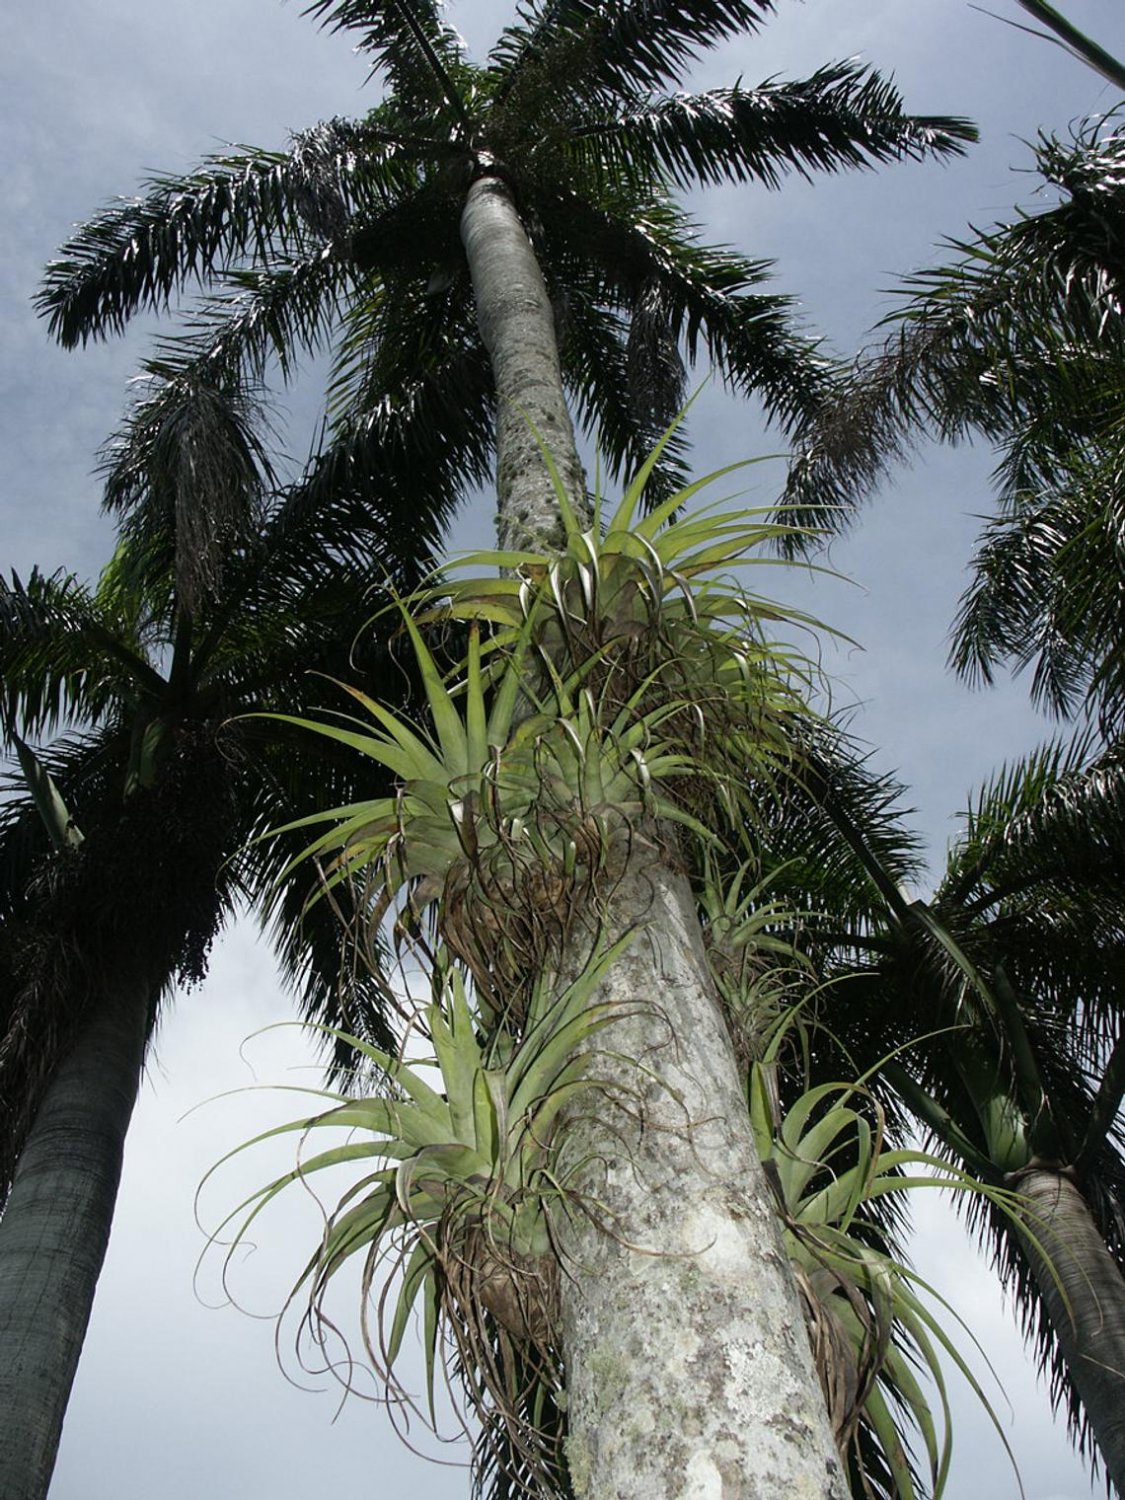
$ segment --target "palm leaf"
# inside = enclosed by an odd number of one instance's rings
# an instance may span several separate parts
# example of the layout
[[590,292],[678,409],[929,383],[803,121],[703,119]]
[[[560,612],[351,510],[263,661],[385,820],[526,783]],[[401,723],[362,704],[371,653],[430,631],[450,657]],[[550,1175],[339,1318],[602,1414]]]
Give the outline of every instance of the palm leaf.
[[268,264],[277,252],[302,254],[310,245],[324,245],[328,223],[336,234],[346,227],[356,192],[397,194],[415,170],[383,143],[377,126],[334,121],[296,138],[288,154],[250,149],[209,159],[199,170],[184,177],[152,178],[143,197],[121,202],[82,227],[50,265],[37,303],[53,334],[66,348],[120,331],[137,310],[164,311],[173,296],[192,282],[203,282],[253,256]]
[[537,0],[524,6],[519,23],[505,30],[490,56],[500,101],[512,114],[541,109],[545,92],[550,91],[570,104],[620,94],[640,94],[678,81],[693,60],[728,37],[754,31],[773,10],[772,0]]
[[757,181],[775,189],[790,170],[808,178],[815,171],[832,172],[892,160],[962,154],[965,144],[976,139],[975,127],[962,120],[906,116],[897,90],[870,68],[851,61],[821,68],[808,79],[796,82],[767,81],[755,89],[734,88],[660,98],[578,126],[570,149],[586,171],[603,181],[633,180],[645,186],[665,173],[680,189],[727,182]]

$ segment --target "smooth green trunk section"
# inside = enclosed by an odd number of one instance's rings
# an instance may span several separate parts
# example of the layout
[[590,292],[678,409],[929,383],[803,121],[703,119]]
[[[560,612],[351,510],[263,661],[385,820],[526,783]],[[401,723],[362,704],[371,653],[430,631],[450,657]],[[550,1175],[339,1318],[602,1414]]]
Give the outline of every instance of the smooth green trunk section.
[[56,1072],[27,1140],[0,1225],[0,1495],[5,1500],[44,1500],[54,1467],[63,1421],[108,1241],[121,1170],[124,1142],[137,1093],[150,1009],[150,987],[138,982],[120,986],[112,996],[95,995],[94,1012]]
[[1107,1249],[1082,1193],[1070,1176],[1050,1169],[1032,1168],[1018,1176],[1017,1189],[1029,1200],[1028,1223],[1050,1264],[1027,1239],[1024,1244],[1070,1374],[1079,1393],[1108,1473],[1119,1495],[1125,1496],[1125,1280]]
[[498,177],[482,176],[470,187],[462,215],[461,234],[470,270],[480,332],[490,358],[497,396],[497,463],[498,537],[501,548],[540,551],[566,546],[556,490],[543,455],[545,446],[575,509],[585,509],[585,481],[562,385],[553,311],[543,277],[507,184]]

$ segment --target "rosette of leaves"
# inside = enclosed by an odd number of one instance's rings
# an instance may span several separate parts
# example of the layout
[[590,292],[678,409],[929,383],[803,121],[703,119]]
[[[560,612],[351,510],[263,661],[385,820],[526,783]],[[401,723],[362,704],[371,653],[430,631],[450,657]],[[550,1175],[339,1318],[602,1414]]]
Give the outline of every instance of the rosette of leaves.
[[[750,1106],[756,1144],[773,1188],[833,1429],[854,1495],[877,1500],[937,1500],[944,1491],[951,1449],[950,1411],[941,1356],[949,1358],[983,1404],[1003,1442],[1008,1446],[989,1402],[963,1356],[926,1302],[933,1301],[950,1317],[953,1311],[892,1249],[886,1203],[924,1186],[990,1195],[1003,1209],[1015,1196],[989,1188],[924,1151],[887,1147],[881,1107],[861,1084],[828,1083],[807,1089],[783,1111],[778,1107],[772,1062],[789,1025],[783,1021],[764,1057],[750,1071]],[[904,1421],[912,1428],[928,1472],[924,1480],[901,1436]],[[932,1409],[933,1392],[941,1409],[938,1422]]]
[[583,673],[547,670],[530,621],[502,641],[483,641],[479,621],[469,628],[467,656],[452,682],[446,681],[418,626],[404,607],[403,620],[427,698],[428,721],[416,725],[354,689],[347,689],[368,715],[366,722],[288,720],[359,751],[392,772],[399,782],[395,794],[314,815],[291,827],[330,825],[299,857],[319,862],[327,885],[361,871],[371,892],[369,921],[375,926],[393,911],[399,936],[444,945],[472,973],[479,1003],[493,1024],[524,1015],[528,986],[555,952],[585,893],[611,877],[614,858],[631,827],[644,821],[691,821],[663,789],[670,778],[684,774],[688,761],[663,732],[672,710],[632,698],[609,708]]
[[527,551],[480,551],[460,561],[458,568],[499,568],[503,576],[446,577],[440,586],[452,617],[471,620],[486,618],[513,634],[529,629],[548,670],[581,673],[604,704],[662,713],[662,734],[690,759],[692,774],[677,778],[670,790],[679,807],[710,828],[716,823],[716,801],[724,825],[753,811],[747,784],[767,781],[792,759],[791,722],[810,714],[805,701],[812,676],[811,664],[798,650],[771,637],[777,626],[813,630],[821,628],[816,620],[750,592],[734,571],[755,564],[778,564],[769,551],[789,529],[758,509],[692,508],[702,490],[747,464],[735,464],[695,481],[639,516],[652,474],[676,426],[666,432],[607,519],[597,496],[590,517],[576,512],[545,451],[566,533],[566,549],[555,556]]
[[[443,579],[421,599],[400,606],[426,697],[426,723],[414,724],[354,690],[364,721],[292,721],[370,756],[399,779],[396,795],[319,813],[301,826],[329,825],[300,856],[319,861],[327,884],[361,870],[370,884],[372,925],[394,910],[399,932],[444,944],[469,969],[490,1024],[523,1011],[527,981],[557,954],[571,924],[587,911],[587,898],[609,888],[635,838],[646,838],[676,859],[677,827],[698,847],[744,825],[766,785],[791,759],[789,725],[805,709],[800,693],[808,674],[803,657],[766,639],[766,622],[813,623],[750,595],[727,576],[735,566],[776,537],[779,528],[752,511],[680,514],[708,480],[691,485],[641,519],[636,515],[659,448],[629,488],[603,534],[598,516],[584,529],[559,484],[558,497],[569,538],[560,556],[487,551],[465,561],[509,570],[505,577]],[[467,656],[453,673],[443,675],[421,629],[437,615],[468,630]]]
[[552,1242],[551,1214],[575,1209],[575,1197],[556,1173],[555,1129],[561,1110],[584,1088],[582,1046],[610,1020],[609,1007],[591,1002],[598,983],[629,940],[594,952],[582,975],[564,988],[542,979],[534,987],[522,1039],[502,1029],[484,1042],[458,970],[445,969],[422,1021],[434,1053],[417,1061],[390,1055],[355,1037],[345,1039],[366,1057],[382,1087],[373,1098],[298,1089],[332,1101],[329,1108],[265,1132],[240,1146],[213,1169],[254,1146],[295,1132],[302,1139],[300,1162],[239,1205],[215,1234],[239,1224],[227,1252],[228,1265],[259,1215],[284,1191],[341,1165],[361,1171],[327,1218],[320,1243],[296,1283],[289,1302],[306,1301],[305,1326],[334,1328],[322,1310],[329,1285],[348,1262],[362,1264],[363,1336],[368,1356],[394,1399],[410,1403],[393,1374],[413,1312],[421,1313],[429,1414],[433,1422],[438,1363],[449,1363],[460,1372],[467,1400],[489,1441],[540,1476],[558,1472],[561,1461],[548,1425],[534,1415],[560,1395],[563,1380],[555,1336],[558,1265]]
[[748,1071],[753,1062],[776,1071],[776,1055],[765,1061],[770,1042],[783,1020],[787,1037],[800,1032],[799,1011],[815,992],[813,967],[792,941],[796,917],[790,906],[770,895],[770,886],[783,871],[777,870],[762,878],[757,859],[741,861],[730,875],[724,869],[722,852],[708,846],[702,850],[702,865],[696,893],[708,964],[741,1066]]

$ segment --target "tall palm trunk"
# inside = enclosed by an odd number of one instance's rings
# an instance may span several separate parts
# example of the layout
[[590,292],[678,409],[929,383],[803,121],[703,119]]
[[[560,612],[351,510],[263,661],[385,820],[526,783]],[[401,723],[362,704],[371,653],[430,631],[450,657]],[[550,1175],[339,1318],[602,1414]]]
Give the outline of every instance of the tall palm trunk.
[[698,1497],[842,1500],[847,1493],[770,1193],[752,1138],[747,1108],[725,1024],[710,981],[693,898],[687,880],[639,838],[612,896],[611,937],[632,929],[633,940],[602,982],[595,1000],[613,1004],[616,1020],[592,1039],[588,1071],[601,1087],[582,1097],[568,1124],[562,1165],[579,1196],[558,1234],[565,1264],[561,1290],[569,1433],[567,1453],[574,1493],[581,1500],[691,1500]]
[[[570,1118],[565,1149],[585,1204],[560,1232],[564,1260],[562,1324],[568,1403],[568,1460],[577,1497],[678,1500],[707,1495],[841,1500],[846,1492],[767,1185],[755,1151],[732,1049],[713,993],[690,887],[674,866],[674,840],[649,840],[637,829],[621,875],[605,899],[611,938],[632,929],[634,940],[603,982],[598,999],[614,1001],[617,1017],[590,1052],[590,1068],[602,1087]],[[561,383],[550,305],[538,266],[506,184],[486,176],[471,187],[462,223],[482,335],[494,364],[499,402],[498,481],[502,541],[558,536],[558,506],[527,418],[545,441],[572,495],[582,476]],[[563,959],[564,970],[580,968],[592,935],[578,932]]]
[[152,999],[152,987],[136,977],[102,1000],[55,1073],[23,1148],[0,1226],[0,1494],[7,1500],[44,1500],[54,1466],[64,1417],[108,1241],[121,1170],[124,1141],[137,1093]]
[[461,220],[461,233],[471,273],[479,329],[491,362],[497,400],[497,480],[499,545],[538,550],[565,542],[556,493],[539,443],[549,452],[573,504],[585,505],[585,482],[562,384],[553,311],[542,274],[506,183],[497,176],[480,176],[470,187]]
[[1080,1189],[1068,1174],[1035,1166],[1017,1175],[1017,1188],[1030,1202],[1028,1217],[1031,1231],[1051,1263],[1028,1241],[1024,1243],[1049,1316],[1110,1477],[1119,1495],[1125,1496],[1125,1279],[1107,1248]]

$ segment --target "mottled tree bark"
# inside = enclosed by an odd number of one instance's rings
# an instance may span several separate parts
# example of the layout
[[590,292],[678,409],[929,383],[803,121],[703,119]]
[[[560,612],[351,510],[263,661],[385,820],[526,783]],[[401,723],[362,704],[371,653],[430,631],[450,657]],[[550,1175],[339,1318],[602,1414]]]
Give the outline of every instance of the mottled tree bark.
[[44,1500],[54,1468],[63,1421],[107,1246],[120,1176],[124,1141],[137,1093],[151,1005],[151,986],[136,981],[122,984],[112,997],[103,997],[50,1084],[21,1154],[0,1226],[0,1491],[3,1500]]
[[500,176],[480,176],[469,189],[461,220],[461,232],[470,270],[480,331],[491,361],[497,397],[497,483],[499,544],[505,549],[558,551],[565,543],[557,497],[539,442],[546,446],[573,506],[585,510],[585,482],[562,386],[553,312],[544,279],[507,185]]
[[842,1500],[847,1493],[769,1188],[755,1148],[730,1040],[710,980],[689,884],[654,849],[639,843],[609,901],[609,937],[634,928],[632,941],[600,986],[595,1003],[611,1002],[617,1016],[590,1043],[589,1074],[599,1082],[581,1095],[565,1126],[562,1173],[583,1206],[558,1217],[562,1262],[562,1328],[568,1399],[568,1457],[576,1497],[589,1500]]
[[1049,1260],[1049,1266],[1030,1240],[1023,1241],[1070,1375],[1079,1393],[1108,1473],[1119,1495],[1125,1496],[1125,1280],[1108,1250],[1081,1192],[1069,1174],[1034,1166],[1017,1175],[1015,1185],[1030,1203],[1027,1218],[1032,1233]]

